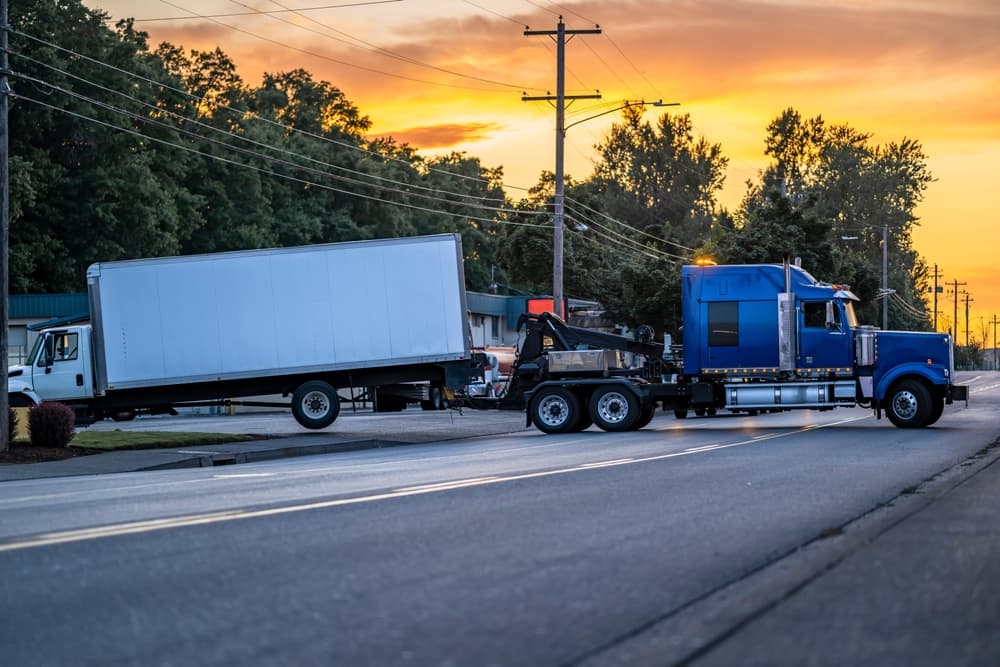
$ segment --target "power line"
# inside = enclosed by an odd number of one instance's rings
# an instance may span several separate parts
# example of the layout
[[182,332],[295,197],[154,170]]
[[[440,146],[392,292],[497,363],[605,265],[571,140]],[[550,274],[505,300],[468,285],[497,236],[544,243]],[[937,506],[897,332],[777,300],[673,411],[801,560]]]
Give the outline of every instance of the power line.
[[532,223],[520,223],[508,220],[484,218],[454,213],[437,209],[432,209],[402,202],[396,202],[315,182],[251,165],[201,151],[194,148],[175,143],[97,119],[16,93],[11,93],[12,97],[26,101],[48,109],[62,113],[143,139],[232,165],[249,169],[268,175],[310,186],[354,197],[370,200],[387,205],[454,217],[472,221],[530,227],[547,227],[547,225]]
[[221,18],[245,16],[249,16],[263,14],[273,14],[291,12],[314,11],[329,9],[354,7],[402,2],[404,0],[372,0],[367,2],[356,2],[352,3],[300,8],[296,10],[287,9],[267,11],[262,10],[260,11],[206,15],[203,17],[187,16],[173,17],[166,17],[142,19],[132,19],[136,23],[170,21],[187,20],[199,18]]
[[[188,12],[193,15],[234,31],[277,46],[306,55],[347,67],[392,78],[433,86],[481,92],[501,92],[499,90],[432,81],[388,72],[381,70],[360,65],[319,53],[290,45],[275,39],[270,38],[222,21],[205,16],[167,0],[160,1],[179,10]],[[511,84],[495,84],[507,88],[524,88]]]
[[[156,126],[180,133],[186,136],[224,148],[245,156],[254,157],[269,162],[297,169],[312,174],[329,178],[344,183],[372,188],[385,192],[390,192],[444,203],[456,206],[467,206],[486,211],[522,214],[526,212],[511,209],[491,207],[479,204],[450,201],[441,197],[384,186],[334,174],[286,160],[269,156],[259,152],[236,146],[154,119],[150,118],[62,88],[32,77],[13,72],[13,76],[49,87],[54,90],[140,122]],[[391,181],[395,184],[405,186],[410,185],[397,181]],[[263,144],[269,149],[281,151],[281,149]],[[308,157],[292,153],[297,157],[309,160]],[[347,191],[336,190],[340,192],[351,194]],[[388,203],[393,203],[388,200],[382,200]],[[536,215],[544,215],[540,211]],[[141,135],[151,139],[148,135]]]
[[[286,131],[359,152],[375,157],[382,161],[392,161],[411,166],[410,161],[382,153],[346,142],[337,140],[293,127],[265,117],[218,103],[213,103],[215,107],[233,114],[241,118],[249,116],[255,120],[281,129]],[[8,33],[20,36],[78,58],[158,87],[164,90],[169,90],[201,103],[210,103],[206,98],[170,85],[118,67],[89,56],[71,50],[54,43],[14,29],[9,29]],[[475,181],[482,183],[489,183],[486,179],[453,172],[429,166],[429,171],[445,174],[455,178]],[[504,184],[504,187],[515,187]]]
[[589,227],[593,227],[605,236],[617,238],[622,243],[628,244],[635,249],[640,249],[645,252],[653,252],[660,256],[680,260],[686,260],[686,257],[650,247],[626,235],[596,221],[571,210],[575,219],[580,219],[585,223],[589,223]]
[[464,3],[491,14],[525,28],[530,27],[522,22],[493,10],[470,1],[471,0],[463,0]]
[[[605,31],[604,36],[608,41],[618,52],[622,57],[643,80],[652,90],[656,91],[656,87],[645,75],[624,52],[610,36]],[[657,93],[656,97],[663,99],[663,95]]]
[[604,213],[596,210],[571,197],[567,196],[567,201],[609,221],[618,224],[658,242],[674,246],[682,250],[694,252],[695,249],[670,240],[665,239],[649,233],[641,229],[631,226],[626,223],[611,217]]
[[[251,139],[182,115],[143,101],[131,95],[110,88],[11,50],[12,55],[24,59],[91,86],[135,102],[157,113],[163,113],[184,122],[203,128],[230,138],[332,169],[374,180],[387,182],[399,186],[467,199],[485,199],[482,195],[461,193],[401,181],[359,171],[313,158],[296,152]],[[119,113],[130,113],[42,80],[15,71],[12,75],[46,86],[63,93],[106,108]],[[240,152],[246,152],[244,149],[185,130],[181,127],[164,123],[142,116],[136,116],[137,120],[156,124]],[[310,170],[342,181],[369,187],[380,187],[375,184],[368,183],[315,170]],[[433,197],[405,191],[405,193],[429,198],[449,203],[455,203],[439,197]],[[513,209],[488,208],[495,211],[513,212]],[[264,159],[272,159],[262,154],[251,152],[251,154]]]
[[[336,34],[341,35],[361,44],[368,50],[374,53],[415,65],[458,77],[476,81],[483,83],[516,89],[524,89],[525,85],[502,82],[462,73],[418,60],[378,46],[302,14],[300,10],[287,7],[276,0],[268,0],[287,12],[291,12],[301,18]],[[350,42],[301,25],[278,16],[273,16],[271,11],[258,13],[296,28],[338,41],[354,48],[362,48]],[[250,5],[238,0],[229,1],[252,10]]]

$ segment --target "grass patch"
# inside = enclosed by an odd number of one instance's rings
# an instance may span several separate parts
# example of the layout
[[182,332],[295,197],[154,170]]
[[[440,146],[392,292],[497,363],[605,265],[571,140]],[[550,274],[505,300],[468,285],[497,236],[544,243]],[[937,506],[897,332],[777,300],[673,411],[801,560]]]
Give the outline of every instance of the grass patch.
[[918,487],[916,486],[908,486],[901,490],[901,495],[911,495],[917,493]]
[[70,442],[69,446],[101,451],[133,450],[184,447],[209,445],[249,441],[260,439],[255,436],[236,434],[178,432],[134,431],[113,430],[115,431],[90,431],[78,432]]
[[839,536],[843,534],[843,529],[840,527],[828,527],[822,531],[818,536],[818,539],[828,539],[833,538]]

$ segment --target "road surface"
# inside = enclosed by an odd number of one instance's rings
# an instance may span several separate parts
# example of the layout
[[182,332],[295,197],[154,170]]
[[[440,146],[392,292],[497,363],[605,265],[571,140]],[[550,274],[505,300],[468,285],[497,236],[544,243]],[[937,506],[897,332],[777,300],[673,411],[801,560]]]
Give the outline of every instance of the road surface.
[[[640,433],[543,435],[536,431],[216,468],[11,482],[0,485],[0,642],[6,664],[563,665],[654,664],[837,664],[838,656],[863,656],[873,638],[857,631],[794,644],[787,633],[809,638],[838,604],[875,623],[883,612],[874,601],[860,606],[834,586],[823,607],[797,604],[794,593],[821,588],[844,560],[917,511],[937,489],[996,453],[986,449],[1000,437],[1000,374],[974,377],[970,408],[949,409],[935,428],[901,431],[859,409],[683,420],[661,415]],[[924,628],[907,628],[900,617],[891,627],[904,629],[898,654],[880,654],[881,663],[935,664],[936,654],[921,651]],[[927,574],[909,605],[937,605],[950,589]],[[995,602],[953,622],[964,629],[999,620]],[[973,660],[954,664],[996,664],[1000,649],[993,644],[969,644]],[[998,593],[996,577],[983,583],[986,594]]]

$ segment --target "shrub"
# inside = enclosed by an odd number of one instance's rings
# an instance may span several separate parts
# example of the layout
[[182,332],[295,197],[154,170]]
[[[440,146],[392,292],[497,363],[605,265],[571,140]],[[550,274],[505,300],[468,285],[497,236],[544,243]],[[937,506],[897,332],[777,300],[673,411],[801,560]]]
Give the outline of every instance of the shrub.
[[56,402],[44,402],[32,408],[28,414],[31,445],[39,447],[52,447],[59,448],[66,447],[75,434],[75,416],[73,410],[67,405]]
[[9,407],[8,434],[8,444],[9,446],[13,444],[16,435],[17,427],[17,422],[18,414],[13,407]]

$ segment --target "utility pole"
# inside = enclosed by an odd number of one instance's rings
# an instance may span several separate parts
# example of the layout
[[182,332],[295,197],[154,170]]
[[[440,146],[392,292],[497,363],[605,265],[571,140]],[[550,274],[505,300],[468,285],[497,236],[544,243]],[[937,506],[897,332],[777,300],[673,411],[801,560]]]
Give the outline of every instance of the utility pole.
[[969,345],[969,304],[972,299],[970,299],[970,294],[966,289],[962,292],[965,296],[965,346],[968,347]]
[[883,290],[882,319],[882,331],[888,331],[888,311],[889,303],[888,280],[887,249],[888,225],[883,225],[882,246],[882,284]]
[[934,331],[937,332],[938,328],[938,323],[937,319],[938,315],[938,294],[940,290],[938,284],[938,280],[942,275],[938,268],[938,264],[935,264],[933,278],[934,278],[933,297],[933,321]]
[[0,383],[3,387],[0,397],[0,451],[6,451],[11,445],[9,435],[9,397],[7,391],[8,369],[8,326],[9,322],[8,299],[9,284],[8,279],[9,182],[9,143],[8,116],[10,91],[8,79],[9,68],[8,51],[8,0],[0,0],[0,363]]
[[952,325],[953,329],[952,333],[953,339],[957,339],[958,328],[957,327],[957,316],[959,295],[958,288],[960,286],[964,286],[968,283],[962,282],[958,282],[956,278],[953,282],[953,287],[954,307]]
[[993,370],[1000,370],[1000,367],[998,367],[997,346],[997,338],[998,316],[997,314],[994,314],[992,322],[994,330],[993,361]]
[[564,194],[564,162],[565,112],[566,100],[589,99],[601,99],[601,94],[566,96],[565,91],[565,46],[568,34],[570,38],[578,34],[601,34],[599,25],[593,29],[567,30],[561,15],[556,30],[524,30],[524,36],[554,35],[557,48],[557,83],[555,96],[522,96],[522,101],[555,101],[556,116],[555,181],[553,271],[553,308],[556,315],[564,319],[563,274]]

